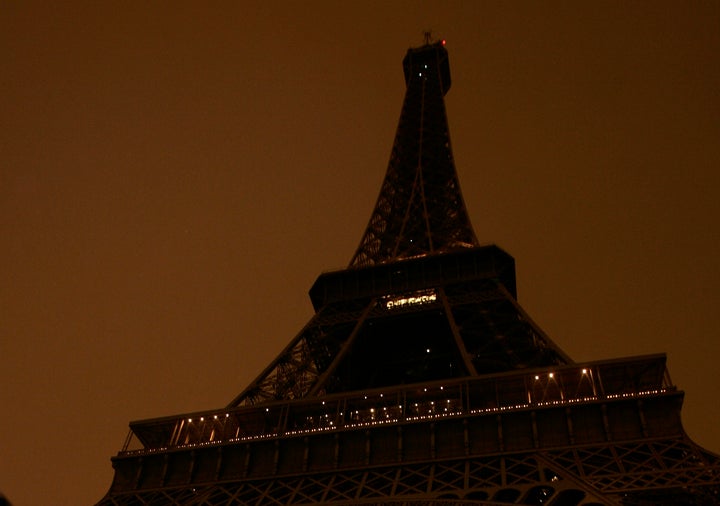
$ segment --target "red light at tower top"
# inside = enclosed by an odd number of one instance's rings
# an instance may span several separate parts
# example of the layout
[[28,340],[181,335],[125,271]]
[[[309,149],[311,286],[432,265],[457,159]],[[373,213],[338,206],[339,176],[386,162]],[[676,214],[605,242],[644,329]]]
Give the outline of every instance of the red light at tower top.
[[443,46],[446,45],[446,40],[444,39],[442,39],[441,43]]

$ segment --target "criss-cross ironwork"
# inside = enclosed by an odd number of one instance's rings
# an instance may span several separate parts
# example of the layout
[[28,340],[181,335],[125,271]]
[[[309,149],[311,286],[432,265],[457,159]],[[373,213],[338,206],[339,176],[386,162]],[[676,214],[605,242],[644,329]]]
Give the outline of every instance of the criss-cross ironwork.
[[478,245],[463,200],[452,154],[444,98],[451,84],[448,56],[443,41],[409,50],[403,62],[407,89],[387,171],[376,204],[361,242],[350,263],[350,267],[362,267],[430,254],[446,252]]
[[388,169],[367,229],[348,269],[322,274],[309,291],[316,314],[262,373],[223,409],[132,422],[124,448],[112,460],[116,475],[100,506],[160,505],[251,506],[330,505],[438,506],[518,504],[560,506],[635,505],[720,505],[720,458],[696,445],[683,431],[680,414],[684,394],[671,383],[663,354],[576,364],[536,325],[517,302],[514,259],[496,246],[479,246],[467,215],[452,157],[443,99],[451,84],[448,58],[443,42],[428,44],[408,51],[403,63],[407,89]]

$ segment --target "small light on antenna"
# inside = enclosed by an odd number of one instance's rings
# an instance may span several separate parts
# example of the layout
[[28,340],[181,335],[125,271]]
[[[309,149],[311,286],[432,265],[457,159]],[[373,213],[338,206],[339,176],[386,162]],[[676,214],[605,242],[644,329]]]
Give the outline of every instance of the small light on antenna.
[[444,38],[441,42],[442,45],[444,46],[446,44],[446,40]]

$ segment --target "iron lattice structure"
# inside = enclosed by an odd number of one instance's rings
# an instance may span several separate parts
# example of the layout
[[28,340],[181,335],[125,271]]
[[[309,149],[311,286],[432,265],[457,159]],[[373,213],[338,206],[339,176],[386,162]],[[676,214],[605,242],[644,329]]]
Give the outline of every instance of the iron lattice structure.
[[403,65],[407,89],[387,171],[378,199],[362,240],[350,264],[351,267],[363,267],[423,255],[445,252],[478,245],[463,200],[452,154],[449,131],[445,110],[444,96],[450,88],[451,82],[447,52],[441,43],[409,50],[403,61]]
[[114,481],[99,505],[351,505],[496,505],[519,504],[561,506],[588,505],[707,505],[720,503],[720,458],[693,443],[683,431],[680,417],[683,395],[670,381],[664,354],[579,364],[574,362],[535,324],[517,303],[514,258],[496,246],[478,246],[463,202],[451,152],[443,98],[451,83],[445,44],[436,43],[409,50],[403,62],[407,89],[388,169],[370,222],[348,269],[321,275],[309,292],[316,315],[265,370],[224,409],[132,422],[125,446],[113,459]]

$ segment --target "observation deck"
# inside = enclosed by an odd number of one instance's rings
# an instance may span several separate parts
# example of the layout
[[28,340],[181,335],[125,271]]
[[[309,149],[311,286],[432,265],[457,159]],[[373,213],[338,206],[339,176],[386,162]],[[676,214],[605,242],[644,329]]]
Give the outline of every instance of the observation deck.
[[[558,407],[569,408],[578,403],[583,403],[582,410],[599,414],[601,405],[610,405],[610,419],[624,411],[619,401],[635,402],[645,398],[645,410],[653,408],[652,398],[679,395],[670,382],[663,354],[531,370],[494,375],[487,377],[436,382],[392,388],[370,390],[361,394],[333,395],[320,399],[286,402],[266,403],[261,406],[206,411],[133,422],[126,443],[117,458],[166,451],[299,436],[358,428],[405,424],[432,419],[458,418],[545,410]],[[606,437],[606,429],[613,433],[612,428],[596,427],[603,430],[589,432],[582,437],[592,440]],[[627,420],[623,420],[623,431],[627,430]],[[638,419],[637,432],[642,432]]]

